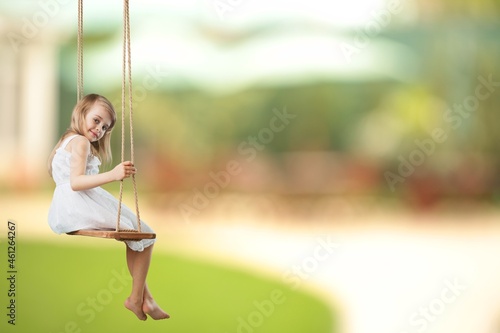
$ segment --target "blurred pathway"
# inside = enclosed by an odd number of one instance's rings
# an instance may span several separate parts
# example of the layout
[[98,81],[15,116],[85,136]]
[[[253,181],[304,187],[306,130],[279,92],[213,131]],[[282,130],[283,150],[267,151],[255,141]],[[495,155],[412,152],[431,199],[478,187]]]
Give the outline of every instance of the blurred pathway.
[[408,217],[391,217],[391,221],[376,225],[377,216],[367,223],[350,223],[360,227],[327,227],[311,229],[266,227],[262,226],[230,226],[226,225],[196,226],[197,232],[187,231],[190,235],[177,234],[179,240],[192,239],[186,244],[201,246],[204,252],[230,260],[239,265],[251,265],[274,274],[292,287],[311,287],[336,308],[340,310],[344,333],[498,333],[500,329],[500,226],[495,226],[495,222],[499,221],[500,215],[491,215],[478,218],[473,227],[464,227],[475,219],[464,217],[450,220],[446,218],[428,217],[421,223]]

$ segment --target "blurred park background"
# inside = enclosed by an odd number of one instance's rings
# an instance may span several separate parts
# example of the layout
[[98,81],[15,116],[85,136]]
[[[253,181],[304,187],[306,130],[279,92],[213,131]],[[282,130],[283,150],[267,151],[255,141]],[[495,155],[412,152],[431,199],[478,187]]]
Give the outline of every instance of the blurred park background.
[[[355,0],[351,1],[173,0],[131,1],[130,7],[136,164],[141,202],[146,219],[165,240],[159,247],[166,253],[185,252],[197,258],[208,256],[254,272],[287,277],[284,284],[307,280],[308,292],[331,308],[331,316],[322,328],[298,329],[308,333],[329,331],[354,333],[450,332],[499,333],[500,327],[500,269],[494,257],[500,249],[498,222],[500,143],[496,120],[500,120],[500,2],[496,0]],[[46,216],[54,184],[46,172],[47,157],[68,124],[76,99],[77,0],[0,0],[0,180],[1,216],[17,220],[27,238],[65,242],[47,231]],[[119,0],[84,0],[84,93],[102,93],[121,109],[122,4]],[[338,241],[340,249],[312,269],[309,260],[319,245]],[[466,285],[467,297],[454,289],[458,302],[437,301],[453,283]],[[102,170],[112,168],[120,156],[120,133],[116,127],[113,137],[114,162]],[[286,275],[296,262],[311,268],[306,277]],[[265,332],[265,324],[239,328],[234,314],[234,332]],[[116,194],[116,183],[105,187]],[[418,311],[428,306],[430,314]]]

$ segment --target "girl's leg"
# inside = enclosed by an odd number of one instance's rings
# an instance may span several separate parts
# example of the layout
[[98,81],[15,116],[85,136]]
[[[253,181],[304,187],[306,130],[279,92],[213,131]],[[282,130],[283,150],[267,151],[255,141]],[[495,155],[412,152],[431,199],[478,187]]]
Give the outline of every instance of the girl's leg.
[[146,320],[147,318],[146,314],[142,311],[142,306],[144,294],[144,288],[150,261],[152,249],[151,247],[147,248],[142,252],[133,251],[126,245],[126,251],[127,263],[132,279],[132,290],[130,295],[125,302],[125,307],[134,313],[141,320]]
[[152,318],[156,320],[161,319],[168,319],[170,316],[158,306],[150,292],[146,283],[145,285],[144,292],[143,306],[142,308],[144,313],[148,315]]
[[146,279],[150,264],[153,246],[146,247],[142,252],[132,251],[127,245],[126,250],[127,264],[133,280],[132,289],[130,296],[125,302],[125,307],[135,313],[140,320],[146,320],[147,318],[146,313],[156,320],[169,318],[168,314],[163,311],[155,302],[146,284]]

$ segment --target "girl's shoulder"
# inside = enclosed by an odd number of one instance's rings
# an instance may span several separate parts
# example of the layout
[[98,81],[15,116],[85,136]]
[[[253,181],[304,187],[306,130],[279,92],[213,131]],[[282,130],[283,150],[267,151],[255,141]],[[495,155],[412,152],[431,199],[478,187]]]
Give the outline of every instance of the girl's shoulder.
[[63,139],[60,147],[69,152],[75,151],[85,151],[90,152],[90,142],[85,136],[77,134],[70,134],[63,138]]

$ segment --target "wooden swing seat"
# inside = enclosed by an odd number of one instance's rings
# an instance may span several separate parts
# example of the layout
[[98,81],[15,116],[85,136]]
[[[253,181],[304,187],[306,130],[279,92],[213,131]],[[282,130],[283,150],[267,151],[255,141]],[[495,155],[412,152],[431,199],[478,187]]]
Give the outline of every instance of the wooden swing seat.
[[118,241],[139,241],[143,239],[156,239],[156,233],[148,233],[140,232],[132,230],[123,230],[117,231],[114,229],[82,229],[67,233],[69,235],[73,235],[94,237],[101,238],[114,239]]

